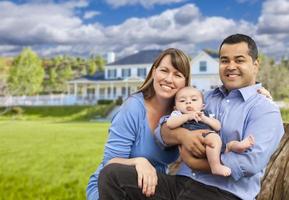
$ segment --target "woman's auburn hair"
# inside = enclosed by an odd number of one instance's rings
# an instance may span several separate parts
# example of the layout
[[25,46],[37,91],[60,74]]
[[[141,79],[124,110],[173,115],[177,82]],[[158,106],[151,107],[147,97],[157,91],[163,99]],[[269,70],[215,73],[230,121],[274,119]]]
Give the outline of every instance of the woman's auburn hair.
[[170,55],[171,57],[172,66],[177,70],[184,75],[185,79],[185,86],[188,86],[190,82],[190,61],[187,55],[182,51],[178,49],[174,48],[170,48],[165,50],[155,59],[155,60],[146,78],[140,87],[139,87],[137,92],[142,92],[144,96],[145,99],[149,99],[153,97],[155,95],[155,91],[153,85],[153,77],[152,77],[154,69],[158,68],[161,61],[166,55]]

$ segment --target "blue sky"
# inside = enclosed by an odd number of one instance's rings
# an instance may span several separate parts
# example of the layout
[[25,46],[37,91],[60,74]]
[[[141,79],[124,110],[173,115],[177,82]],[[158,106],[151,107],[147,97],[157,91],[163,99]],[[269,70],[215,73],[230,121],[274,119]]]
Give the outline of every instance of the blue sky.
[[85,56],[92,54],[103,54],[113,50],[119,57],[145,49],[162,49],[170,47],[180,48],[192,56],[203,48],[217,49],[220,42],[227,36],[234,33],[242,33],[250,35],[256,40],[259,47],[262,52],[276,58],[289,54],[289,0],[169,0],[49,0],[21,0],[5,1],[1,0],[0,5],[0,55],[4,56],[15,55],[19,53],[23,47],[29,46],[42,56],[51,56],[59,54],[65,54]]

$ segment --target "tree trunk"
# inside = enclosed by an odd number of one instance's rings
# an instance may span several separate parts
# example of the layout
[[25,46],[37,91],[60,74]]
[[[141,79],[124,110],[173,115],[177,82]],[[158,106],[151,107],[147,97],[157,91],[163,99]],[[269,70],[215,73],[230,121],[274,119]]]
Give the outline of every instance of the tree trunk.
[[264,176],[262,182],[261,190],[258,196],[257,200],[289,200],[289,124],[284,124],[285,132],[278,149],[276,151],[272,156],[270,161],[268,165]]

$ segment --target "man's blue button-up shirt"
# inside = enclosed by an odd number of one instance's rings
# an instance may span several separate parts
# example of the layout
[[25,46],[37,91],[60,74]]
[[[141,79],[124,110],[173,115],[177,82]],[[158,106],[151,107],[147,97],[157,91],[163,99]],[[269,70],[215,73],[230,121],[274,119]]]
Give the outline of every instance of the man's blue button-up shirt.
[[[257,93],[257,89],[261,87],[260,83],[255,85],[231,91],[230,93],[226,93],[223,87],[218,88],[205,94],[206,110],[214,115],[222,123],[222,127],[220,133],[223,143],[221,156],[221,162],[225,165],[231,168],[232,172],[231,176],[227,177],[217,176],[210,173],[203,172],[190,169],[186,164],[182,163],[177,175],[183,175],[208,185],[214,186],[232,193],[241,198],[251,200],[255,198],[260,189],[260,182],[265,170],[267,164],[271,156],[277,148],[284,132],[283,125],[279,109],[273,102],[262,95]],[[224,153],[225,144],[232,140],[236,140],[240,141],[249,135],[253,135],[255,139],[255,143],[253,147],[241,154],[232,152]],[[160,131],[156,131],[156,136],[159,143],[165,145],[162,140]]]

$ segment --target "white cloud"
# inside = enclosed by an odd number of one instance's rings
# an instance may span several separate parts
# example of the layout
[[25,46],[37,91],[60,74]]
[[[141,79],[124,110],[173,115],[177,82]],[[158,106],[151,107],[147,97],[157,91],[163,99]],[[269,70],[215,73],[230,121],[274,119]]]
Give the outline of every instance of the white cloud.
[[[10,2],[0,2],[0,16],[1,20],[0,31],[0,45],[28,45],[51,44],[64,44],[89,43],[94,40],[100,39],[103,37],[102,26],[96,24],[94,25],[84,25],[82,19],[81,19],[75,15],[74,10],[71,6],[74,2],[70,2],[70,7],[65,4],[54,4],[50,3],[44,4],[29,4],[17,5]],[[76,1],[74,6],[80,6]]]
[[276,57],[280,57],[285,54],[289,52],[288,48],[289,42],[289,34],[288,36],[289,28],[289,0],[268,0],[263,3],[262,7],[262,11],[260,16],[258,19],[256,37],[265,54],[266,53]]
[[96,11],[89,11],[85,12],[85,13],[83,17],[85,19],[90,19],[96,16],[102,14],[100,12]]
[[[181,46],[186,48],[188,52],[192,52],[189,48],[204,42],[218,41],[222,38],[232,33],[238,32],[247,33],[254,33],[254,26],[248,22],[240,21],[235,21],[221,17],[206,17],[201,14],[195,5],[191,4],[188,4],[179,8],[168,10],[158,15],[147,18],[136,18],[130,19],[121,24],[120,25],[106,28],[106,36],[110,35],[111,40],[109,42],[114,45],[116,52],[126,48],[131,48],[132,45],[139,49],[145,48],[150,45],[153,44],[161,48],[163,48],[173,44],[177,47]],[[177,17],[179,16],[185,16],[183,17]]]
[[238,3],[243,4],[244,3],[248,3],[253,4],[258,2],[256,1],[260,1],[258,0],[236,0],[237,2]]
[[96,52],[103,53],[109,51],[114,51],[122,53],[133,52],[138,50],[152,48],[165,48],[174,46],[178,48],[182,48],[188,52],[195,51],[195,47],[199,44],[204,43],[209,43],[220,39],[220,37],[224,37],[233,32],[249,32],[252,28],[251,24],[240,21],[238,22],[221,17],[204,17],[194,4],[188,4],[178,8],[167,10],[160,14],[146,18],[130,18],[121,24],[112,26],[104,27],[99,24],[93,24],[85,25],[80,17],[75,16],[74,9],[66,4],[55,4],[51,3],[41,4],[29,4],[17,5],[10,2],[2,2],[0,5],[0,10],[5,12],[0,13],[1,22],[0,29],[0,45],[30,45],[35,47],[42,55],[46,55],[58,53],[74,53],[83,55],[87,55],[91,52]]
[[136,5],[138,4],[146,8],[149,8],[155,5],[162,5],[176,3],[183,2],[187,0],[105,0],[107,3],[108,4],[115,8],[116,8],[128,5]]
[[[198,50],[200,47],[217,49],[222,39],[231,34],[236,33],[243,33],[253,36],[257,41],[263,52],[275,54],[282,53],[289,45],[289,38],[287,28],[287,14],[281,11],[287,5],[285,0],[275,0],[283,3],[281,7],[277,5],[275,9],[279,9],[281,14],[272,14],[273,10],[267,7],[273,6],[274,0],[269,0],[264,3],[262,11],[258,24],[254,24],[243,20],[238,21],[218,16],[210,17],[204,16],[199,9],[193,4],[187,4],[181,7],[167,10],[159,14],[145,18],[130,18],[121,24],[105,27],[100,24],[85,24],[83,20],[98,14],[90,11],[86,12],[81,19],[75,11],[81,6],[87,6],[87,1],[83,4],[78,3],[81,1],[71,1],[69,3],[58,3],[48,2],[44,4],[34,3],[29,3],[18,5],[8,1],[0,2],[0,55],[5,55],[19,52],[22,47],[29,45],[41,55],[47,56],[57,54],[74,54],[87,56],[91,53],[104,53],[110,51],[114,51],[122,55],[144,49],[154,48],[161,49],[170,47],[174,47],[182,49],[186,52],[191,54]],[[278,34],[269,31],[271,30],[278,30]],[[283,48],[281,49],[274,49],[273,47]],[[271,29],[264,29],[267,27]]]
[[20,47],[16,45],[17,46],[11,45],[0,45],[0,55],[5,56],[13,56],[15,53],[16,52],[20,51],[22,48],[23,47]]
[[68,8],[72,9],[77,8],[84,8],[88,6],[89,4],[89,0],[69,0],[71,1],[64,2],[63,5]]
[[262,34],[284,33],[288,33],[289,31],[289,25],[288,27],[289,21],[289,0],[268,0],[263,4],[262,8],[262,12],[261,15],[258,20],[258,32]]

